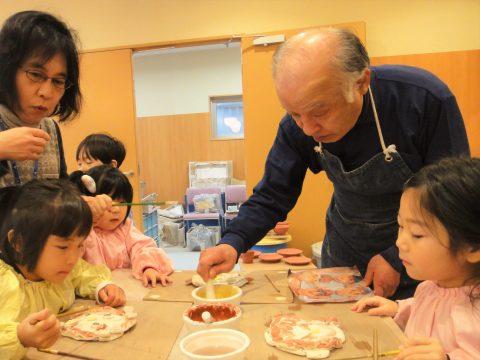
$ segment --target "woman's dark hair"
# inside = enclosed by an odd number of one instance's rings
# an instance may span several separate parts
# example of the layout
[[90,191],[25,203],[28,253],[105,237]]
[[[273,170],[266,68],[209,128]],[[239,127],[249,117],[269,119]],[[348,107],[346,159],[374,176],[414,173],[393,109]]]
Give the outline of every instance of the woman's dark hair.
[[[2,257],[11,265],[17,264],[26,266],[29,271],[33,272],[49,236],[53,235],[65,238],[75,235],[87,237],[92,227],[92,215],[89,207],[81,197],[75,186],[66,180],[44,180],[33,180],[20,187],[10,187],[2,189],[0,193],[0,201],[2,205],[0,216],[0,250]],[[8,233],[13,229],[13,237],[9,242]]]
[[79,145],[76,152],[76,159],[78,160],[83,151],[89,159],[100,160],[103,164],[110,165],[113,159],[117,162],[116,168],[119,168],[125,159],[126,153],[124,144],[119,140],[107,134],[95,133],[87,136]]
[[[405,190],[411,188],[418,189],[421,193],[419,202],[420,208],[425,210],[439,220],[445,228],[449,237],[450,248],[453,254],[457,254],[461,250],[468,246],[474,250],[480,250],[480,158],[444,158],[437,163],[426,166],[414,175],[405,185]],[[476,263],[474,269],[474,277],[478,287],[480,284],[480,263]]]
[[58,116],[60,123],[76,116],[80,112],[82,98],[79,83],[79,64],[78,53],[76,44],[78,40],[75,32],[68,28],[66,24],[48,13],[36,11],[24,11],[15,14],[7,19],[0,30],[0,102],[13,111],[18,105],[18,94],[15,82],[17,71],[29,58],[37,57],[45,64],[56,55],[61,53],[65,58],[67,69],[67,82],[71,84],[66,90],[52,116]]
[[[114,200],[119,200],[130,203],[133,198],[133,189],[128,179],[120,170],[109,165],[101,165],[91,168],[87,172],[77,171],[73,172],[70,176],[70,180],[76,184],[81,193],[89,196],[93,196],[103,194],[109,195]],[[81,180],[81,175],[88,175],[95,181],[96,187],[96,192],[93,194],[87,189]],[[124,221],[125,221],[129,214],[131,206],[128,206],[126,215]]]

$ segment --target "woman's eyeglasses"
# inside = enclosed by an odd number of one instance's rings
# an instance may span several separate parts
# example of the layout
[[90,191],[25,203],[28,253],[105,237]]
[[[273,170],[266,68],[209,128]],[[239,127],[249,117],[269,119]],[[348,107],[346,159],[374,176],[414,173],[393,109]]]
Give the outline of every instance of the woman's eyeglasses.
[[67,89],[72,86],[72,82],[71,84],[67,79],[60,77],[49,77],[47,76],[43,73],[39,71],[35,70],[23,70],[25,73],[28,79],[34,82],[38,83],[42,83],[50,79],[54,87],[64,90]]

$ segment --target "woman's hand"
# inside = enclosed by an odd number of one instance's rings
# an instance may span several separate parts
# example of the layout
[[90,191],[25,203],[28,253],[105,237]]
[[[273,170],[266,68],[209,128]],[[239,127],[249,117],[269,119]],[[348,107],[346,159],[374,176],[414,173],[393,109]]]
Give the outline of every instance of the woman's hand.
[[161,273],[155,269],[151,268],[148,268],[144,270],[142,278],[143,284],[146,288],[150,282],[152,285],[152,287],[156,287],[157,281],[157,279],[162,286],[166,286],[168,283],[172,283],[172,280],[166,275]]
[[51,347],[56,342],[60,335],[60,323],[54,314],[50,314],[48,310],[44,308],[44,310],[29,315],[20,323],[17,329],[17,334],[18,338],[24,347],[47,348]]
[[26,160],[37,160],[44,151],[46,146],[50,139],[48,133],[41,129],[26,127],[17,127],[0,132],[0,160],[17,160],[21,161]]
[[438,340],[434,338],[424,337],[414,337],[407,340],[400,348],[401,352],[399,354],[395,359],[398,360],[408,359],[409,360],[419,360],[423,359],[436,360],[446,360],[447,356],[443,347]]
[[99,298],[103,301],[105,305],[115,307],[123,305],[126,303],[126,298],[123,289],[113,284],[109,284],[102,288],[98,293]]
[[394,317],[398,310],[398,304],[391,300],[378,296],[369,297],[363,298],[356,302],[350,309],[357,312],[361,312],[368,308],[367,314],[374,316],[387,316]]
[[105,194],[101,194],[94,197],[88,196],[82,196],[82,197],[91,209],[93,222],[95,224],[103,215],[107,211],[111,209],[112,205],[112,200],[109,196]]

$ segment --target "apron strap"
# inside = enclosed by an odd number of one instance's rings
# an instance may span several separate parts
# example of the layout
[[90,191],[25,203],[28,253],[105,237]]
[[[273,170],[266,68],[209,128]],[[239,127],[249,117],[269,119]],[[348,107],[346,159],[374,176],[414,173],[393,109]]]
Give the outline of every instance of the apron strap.
[[396,152],[396,147],[393,143],[387,147],[386,147],[381,129],[377,112],[373,96],[370,85],[368,89],[368,90],[370,98],[372,103],[372,107],[377,130],[382,148],[385,155],[385,160],[388,162],[392,161],[393,158],[391,154]]
[[[368,90],[372,105],[373,113],[377,130],[382,148],[386,161],[389,162],[393,160],[392,154],[396,152],[396,147],[393,143],[387,147],[385,144],[376,108],[373,96],[370,86],[369,86]],[[317,146],[314,147],[314,150],[316,153],[323,154],[322,142],[319,142]]]

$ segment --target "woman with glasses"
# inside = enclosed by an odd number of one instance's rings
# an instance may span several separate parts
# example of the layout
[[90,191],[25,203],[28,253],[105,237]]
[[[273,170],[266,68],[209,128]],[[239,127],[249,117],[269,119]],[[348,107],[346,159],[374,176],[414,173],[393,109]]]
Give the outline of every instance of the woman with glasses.
[[56,116],[60,122],[67,121],[75,116],[80,111],[81,97],[79,85],[79,63],[75,35],[64,23],[48,13],[33,11],[23,11],[15,14],[6,20],[0,31],[0,187],[11,186],[19,186],[29,180],[36,178],[51,178],[68,177],[61,136],[58,125],[49,117]]
[[[81,94],[79,84],[79,64],[75,33],[68,28],[66,24],[50,14],[36,11],[25,11],[14,14],[6,20],[0,30],[0,188],[8,186],[20,186],[30,180],[38,178],[68,178],[61,135],[58,125],[51,117],[57,117],[59,122],[67,121],[78,115],[81,104]],[[94,198],[84,197],[91,209],[94,218],[101,216],[103,212],[111,207],[111,200],[106,194]]]

